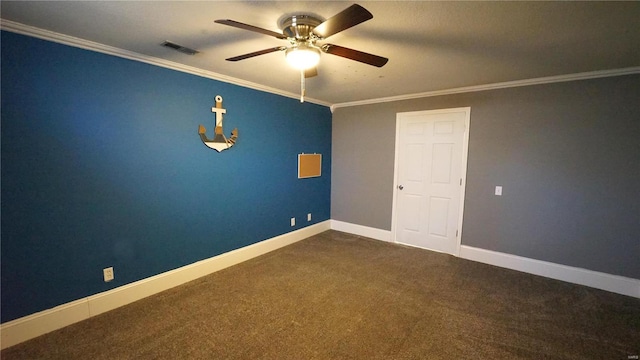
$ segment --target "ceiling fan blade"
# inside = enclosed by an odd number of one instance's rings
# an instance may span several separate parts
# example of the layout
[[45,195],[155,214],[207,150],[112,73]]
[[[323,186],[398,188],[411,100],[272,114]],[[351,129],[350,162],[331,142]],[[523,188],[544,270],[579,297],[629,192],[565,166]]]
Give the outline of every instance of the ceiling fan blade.
[[322,47],[323,52],[330,54],[339,56],[371,65],[378,67],[382,67],[388,62],[388,58],[383,57],[347,48],[341,46],[330,44],[324,44]]
[[278,51],[281,51],[286,50],[286,47],[282,46],[278,47],[275,47],[258,51],[241,55],[225,59],[228,61],[237,61],[242,60],[253,57],[270,53]]
[[228,19],[220,19],[213,22],[217,23],[230,26],[263,34],[275,37],[279,39],[287,39],[287,37],[280,33],[254,26]]
[[373,18],[372,14],[360,5],[355,4],[328,19],[313,29],[313,33],[322,38],[326,38],[368,20]]
[[304,71],[304,76],[305,78],[309,78],[314,77],[318,75],[317,67],[313,67],[313,68],[308,69]]

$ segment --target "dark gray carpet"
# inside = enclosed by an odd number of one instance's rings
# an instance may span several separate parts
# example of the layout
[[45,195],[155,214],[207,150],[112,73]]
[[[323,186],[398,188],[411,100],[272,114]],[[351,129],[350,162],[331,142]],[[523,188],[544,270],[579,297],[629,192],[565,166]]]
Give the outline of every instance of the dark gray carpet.
[[464,260],[447,255],[367,239],[334,231],[329,231],[271,253],[2,351],[2,359],[395,359],[627,359],[640,353],[640,299],[624,296]]

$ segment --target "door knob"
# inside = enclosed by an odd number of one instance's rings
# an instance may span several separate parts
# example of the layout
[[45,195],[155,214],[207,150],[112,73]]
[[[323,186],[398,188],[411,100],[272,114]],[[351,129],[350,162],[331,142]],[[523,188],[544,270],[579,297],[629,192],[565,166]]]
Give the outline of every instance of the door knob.
[[403,188],[403,185],[399,185],[398,188],[399,190],[403,190],[404,186]]

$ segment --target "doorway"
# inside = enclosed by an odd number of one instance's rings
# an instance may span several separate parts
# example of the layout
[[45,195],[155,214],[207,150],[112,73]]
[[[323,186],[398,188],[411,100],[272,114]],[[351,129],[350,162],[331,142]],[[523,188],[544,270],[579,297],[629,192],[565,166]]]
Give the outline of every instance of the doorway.
[[398,113],[396,120],[396,143],[392,230],[395,242],[403,244],[455,255],[459,254],[463,214],[470,117],[470,107],[438,110]]

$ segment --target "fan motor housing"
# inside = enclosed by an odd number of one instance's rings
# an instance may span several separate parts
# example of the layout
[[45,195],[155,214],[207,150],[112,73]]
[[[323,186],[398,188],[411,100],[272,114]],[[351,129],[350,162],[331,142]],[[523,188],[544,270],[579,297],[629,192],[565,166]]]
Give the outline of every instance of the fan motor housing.
[[294,38],[297,40],[301,40],[306,41],[313,37],[316,37],[315,34],[312,34],[312,30],[317,26],[323,22],[319,19],[310,15],[295,15],[286,18],[281,22],[280,26],[283,30],[283,34],[289,38]]

